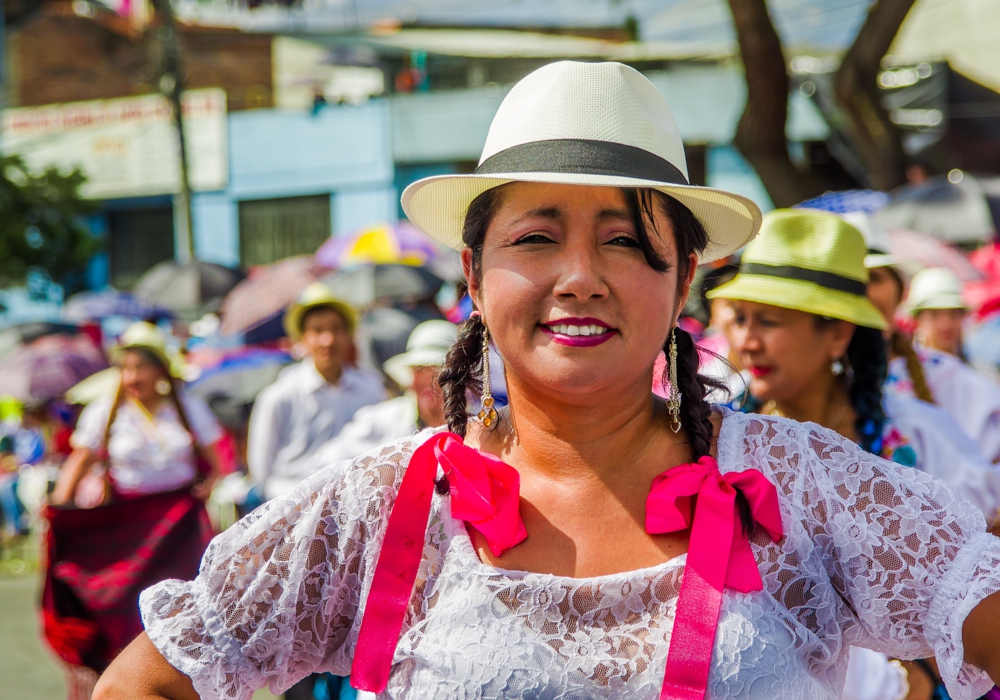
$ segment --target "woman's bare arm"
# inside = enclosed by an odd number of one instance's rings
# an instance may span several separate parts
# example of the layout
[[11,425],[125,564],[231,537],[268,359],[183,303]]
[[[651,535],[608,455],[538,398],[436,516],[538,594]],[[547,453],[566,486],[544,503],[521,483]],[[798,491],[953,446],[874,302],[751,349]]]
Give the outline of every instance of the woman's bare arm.
[[985,671],[996,684],[1000,684],[1000,638],[997,634],[997,626],[1000,619],[1000,592],[991,595],[981,601],[970,613],[963,624],[963,642],[965,650],[965,661]]
[[93,700],[199,700],[190,678],[171,666],[151,642],[146,633],[142,633],[119,655],[101,677],[94,691]]
[[65,505],[72,502],[78,485],[89,470],[97,461],[97,455],[92,451],[85,448],[76,448],[65,461],[62,467],[54,490],[49,500],[54,505]]

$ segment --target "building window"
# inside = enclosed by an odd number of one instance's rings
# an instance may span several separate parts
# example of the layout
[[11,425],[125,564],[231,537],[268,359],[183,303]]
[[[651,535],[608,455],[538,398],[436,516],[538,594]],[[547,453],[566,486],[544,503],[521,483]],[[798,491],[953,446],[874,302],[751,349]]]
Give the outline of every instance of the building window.
[[240,262],[244,269],[257,265],[268,264],[287,257],[304,254],[312,254],[331,234],[331,198],[329,194],[312,196],[243,201],[239,203]]
[[155,265],[175,258],[173,207],[169,205],[156,207],[115,210],[108,212],[108,226],[109,280],[112,285],[121,289],[131,288],[142,274]]

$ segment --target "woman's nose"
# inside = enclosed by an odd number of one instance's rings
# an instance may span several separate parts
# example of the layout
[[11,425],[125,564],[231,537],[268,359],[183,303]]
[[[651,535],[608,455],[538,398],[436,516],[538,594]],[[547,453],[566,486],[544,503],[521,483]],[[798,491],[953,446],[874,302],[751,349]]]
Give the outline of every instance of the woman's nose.
[[576,244],[566,246],[556,265],[558,278],[553,292],[560,297],[574,297],[581,300],[606,297],[610,292],[603,273],[599,254],[589,245]]

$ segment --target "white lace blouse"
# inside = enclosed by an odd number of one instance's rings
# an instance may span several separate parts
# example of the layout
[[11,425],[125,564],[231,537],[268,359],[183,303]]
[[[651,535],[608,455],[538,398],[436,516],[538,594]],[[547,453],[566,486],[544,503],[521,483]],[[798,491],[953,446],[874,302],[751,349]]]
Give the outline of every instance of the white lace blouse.
[[[953,699],[966,700],[983,695],[992,685],[985,674],[963,662],[962,623],[978,602],[1000,589],[1000,541],[985,532],[982,514],[948,487],[917,470],[885,462],[821,427],[767,416],[732,414],[724,418],[717,457],[722,472],[758,469],[778,487],[785,538],[775,545],[764,536],[753,543],[765,589],[748,595],[726,590],[714,650],[707,698],[813,699],[838,697],[851,645],[873,648],[901,658],[935,656]],[[247,699],[264,684],[277,694],[312,671],[349,672],[374,566],[396,490],[413,449],[431,434],[424,432],[319,472],[284,498],[270,502],[212,541],[195,582],[166,581],[142,593],[140,604],[148,636],[171,664],[190,677],[202,699]],[[450,516],[448,496],[435,495],[420,569],[384,698],[658,699],[685,556],[638,571],[581,579],[500,569],[479,562],[463,525]]]

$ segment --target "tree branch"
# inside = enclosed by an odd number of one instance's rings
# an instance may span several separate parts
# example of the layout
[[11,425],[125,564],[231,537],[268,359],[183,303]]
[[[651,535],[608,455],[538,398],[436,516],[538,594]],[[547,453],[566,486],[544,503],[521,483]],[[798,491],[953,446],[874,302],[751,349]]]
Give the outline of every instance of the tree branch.
[[851,137],[867,167],[871,177],[871,187],[888,190],[905,183],[905,158],[899,133],[881,102],[881,95],[877,80],[882,61],[906,16],[913,5],[915,0],[877,0],[870,9],[866,20],[852,45],[844,57],[835,77],[835,92],[847,118]]

